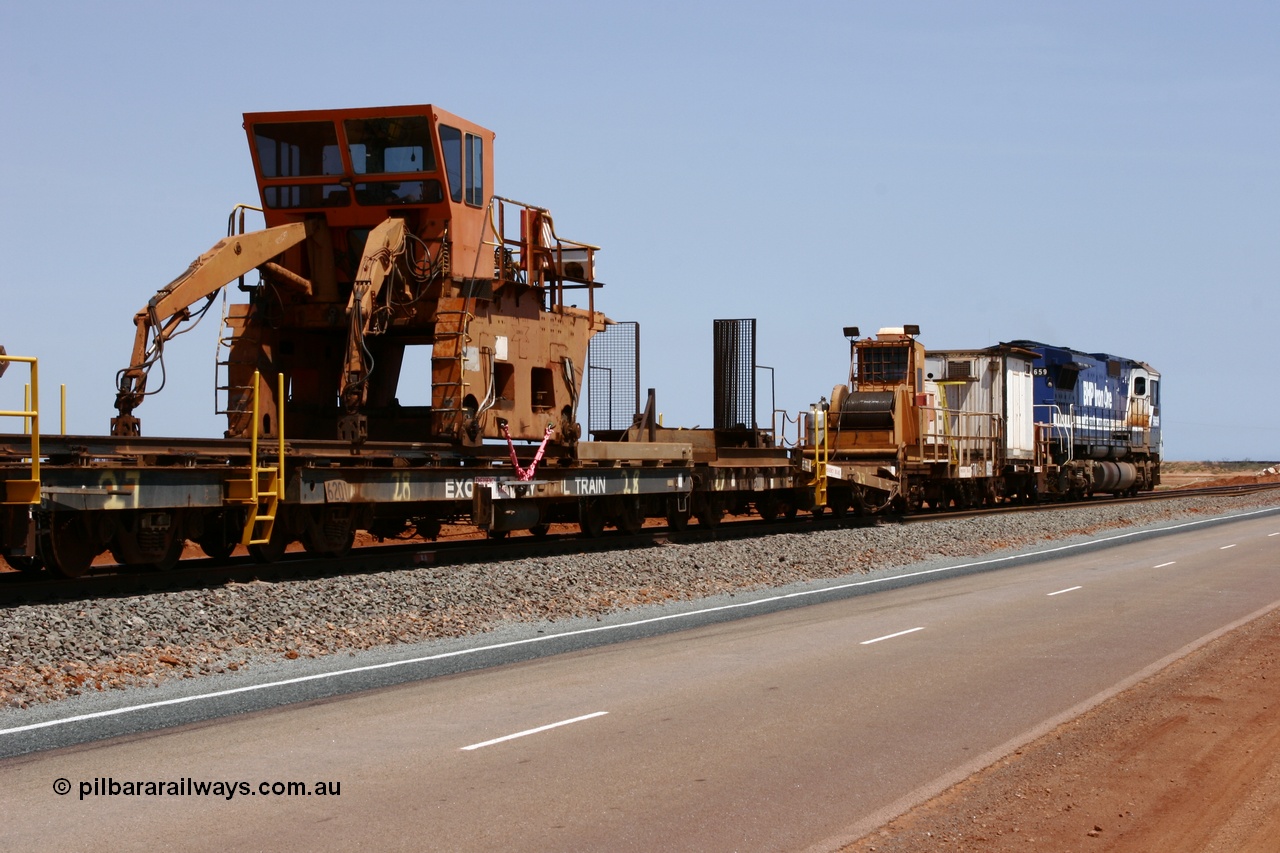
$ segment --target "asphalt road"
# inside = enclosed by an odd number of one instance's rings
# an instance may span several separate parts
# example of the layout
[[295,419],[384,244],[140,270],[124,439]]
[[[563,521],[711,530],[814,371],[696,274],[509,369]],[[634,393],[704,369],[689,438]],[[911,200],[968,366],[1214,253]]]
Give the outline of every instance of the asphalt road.
[[[828,850],[907,803],[937,790],[1220,630],[1280,601],[1280,517],[1269,515],[996,571],[962,576],[560,655],[0,761],[1,850],[212,850],[353,849],[382,850]],[[271,795],[272,783],[325,783],[327,795]],[[221,793],[185,794],[199,783],[227,783]],[[147,794],[146,782],[159,783],[162,794]]]

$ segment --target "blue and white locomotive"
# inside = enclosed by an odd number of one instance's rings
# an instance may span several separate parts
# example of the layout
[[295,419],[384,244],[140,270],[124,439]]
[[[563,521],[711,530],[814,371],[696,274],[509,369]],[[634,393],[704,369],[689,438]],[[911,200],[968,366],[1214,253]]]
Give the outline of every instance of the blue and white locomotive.
[[1088,353],[1021,339],[1011,344],[1040,355],[1033,368],[1033,401],[1046,475],[1040,488],[1050,494],[1081,496],[1096,492],[1129,493],[1154,488],[1159,482],[1159,465],[1162,452],[1160,421],[1160,374],[1148,364],[1103,353]]

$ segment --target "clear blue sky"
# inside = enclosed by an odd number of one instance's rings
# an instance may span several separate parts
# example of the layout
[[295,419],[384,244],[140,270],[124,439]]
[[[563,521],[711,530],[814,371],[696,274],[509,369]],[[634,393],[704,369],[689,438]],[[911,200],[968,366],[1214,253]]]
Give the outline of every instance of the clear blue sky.
[[[54,407],[57,382],[68,385],[70,432],[104,434],[113,411],[114,375],[128,360],[134,312],[222,235],[232,205],[257,200],[241,115],[244,111],[433,103],[496,131],[496,191],[552,209],[560,234],[602,246],[600,308],[642,327],[642,387],[655,387],[667,424],[710,425],[712,319],[758,317],[758,362],[775,368],[779,406],[804,408],[844,378],[848,351],[840,329],[918,323],[927,347],[976,347],[1021,337],[1146,360],[1163,373],[1167,459],[1280,459],[1280,388],[1272,386],[1280,292],[1280,7],[1262,2],[865,2],[605,3],[59,2],[0,6],[3,195],[0,342],[12,353],[40,356],[46,411]],[[213,413],[215,319],[170,347],[168,387],[138,410],[147,434],[219,436],[224,425]],[[0,380],[0,409],[14,405],[14,372]]]

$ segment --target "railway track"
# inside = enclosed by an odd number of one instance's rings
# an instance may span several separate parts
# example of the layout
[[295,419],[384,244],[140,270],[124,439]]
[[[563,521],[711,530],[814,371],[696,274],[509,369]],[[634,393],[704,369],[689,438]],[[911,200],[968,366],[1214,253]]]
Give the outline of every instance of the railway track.
[[667,544],[689,544],[744,539],[775,534],[894,524],[916,524],[1015,513],[1056,512],[1076,508],[1137,504],[1192,497],[1227,497],[1280,489],[1280,483],[1263,483],[1146,492],[1133,497],[1097,498],[1085,501],[1003,505],[967,510],[925,511],[911,515],[837,516],[829,512],[793,520],[764,521],[754,516],[729,517],[716,527],[693,526],[681,531],[663,526],[648,527],[635,534],[614,533],[600,538],[584,538],[575,534],[571,524],[542,537],[522,535],[496,540],[476,538],[379,544],[361,547],[342,558],[316,557],[301,551],[288,553],[278,562],[262,564],[245,555],[225,559],[189,558],[167,572],[122,572],[113,563],[97,566],[82,578],[68,579],[12,571],[0,573],[0,606],[39,602],[84,600],[211,587],[230,583],[269,582],[404,570],[428,566],[444,566],[639,549]]

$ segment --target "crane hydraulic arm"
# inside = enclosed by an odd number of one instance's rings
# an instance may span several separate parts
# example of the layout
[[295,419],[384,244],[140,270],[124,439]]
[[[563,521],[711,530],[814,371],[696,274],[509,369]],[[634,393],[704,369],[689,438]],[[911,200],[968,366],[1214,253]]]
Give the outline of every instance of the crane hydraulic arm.
[[339,426],[339,435],[356,443],[364,441],[367,428],[361,411],[368,399],[367,380],[370,370],[365,341],[366,336],[383,332],[395,313],[387,309],[384,291],[389,281],[398,278],[402,287],[410,280],[404,275],[396,276],[396,266],[404,258],[406,246],[406,227],[403,218],[388,218],[369,232],[347,305],[348,335],[339,392],[345,411]]
[[164,344],[179,333],[180,327],[193,316],[189,306],[204,298],[207,308],[218,292],[230,282],[255,269],[260,269],[268,278],[286,287],[307,292],[312,288],[309,281],[273,263],[272,259],[306,239],[311,229],[308,223],[293,223],[227,237],[194,261],[184,273],[158,292],[134,318],[136,330],[130,365],[117,374],[116,416],[111,419],[111,434],[115,436],[140,436],[140,420],[132,413],[147,395],[147,377],[152,366],[162,360]]

